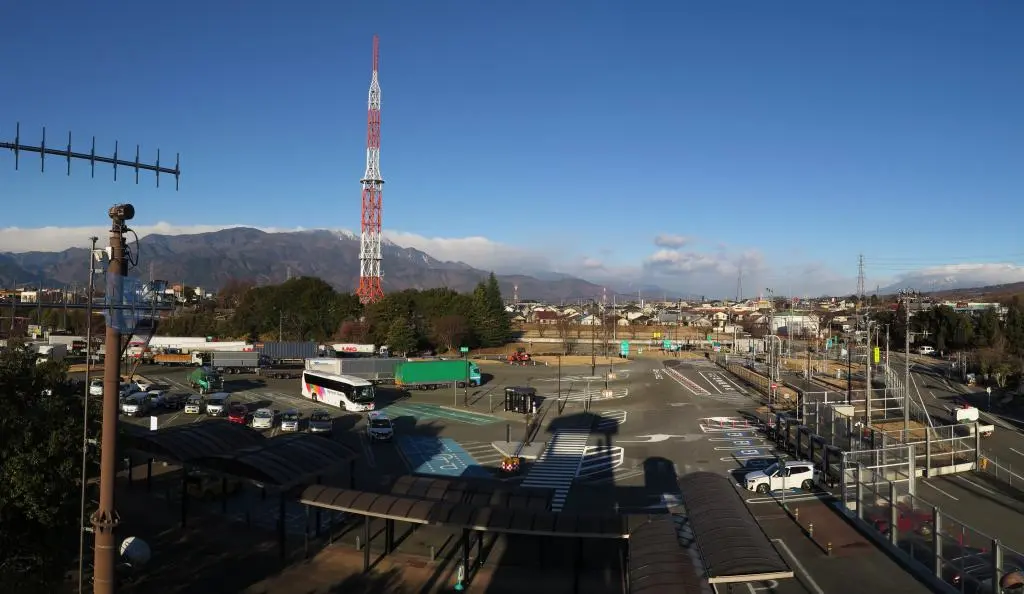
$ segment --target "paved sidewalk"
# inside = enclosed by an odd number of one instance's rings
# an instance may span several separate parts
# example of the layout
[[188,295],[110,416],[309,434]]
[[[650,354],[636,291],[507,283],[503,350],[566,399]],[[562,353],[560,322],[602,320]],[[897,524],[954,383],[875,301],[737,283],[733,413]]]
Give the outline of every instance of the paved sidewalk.
[[873,545],[853,526],[835,510],[830,501],[816,498],[789,505],[790,514],[809,538],[817,544],[822,551],[831,556],[838,557],[869,553],[874,550]]

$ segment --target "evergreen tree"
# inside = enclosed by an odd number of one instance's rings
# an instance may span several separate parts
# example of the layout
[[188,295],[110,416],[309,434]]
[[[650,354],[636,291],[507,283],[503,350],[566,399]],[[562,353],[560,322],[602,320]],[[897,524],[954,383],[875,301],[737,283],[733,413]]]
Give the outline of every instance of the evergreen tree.
[[407,316],[399,315],[392,319],[387,334],[387,345],[391,352],[400,353],[404,353],[412,351],[417,346],[417,337],[415,331]]
[[511,335],[511,320],[505,311],[500,289],[495,275],[491,273],[488,279],[479,283],[473,293],[471,317],[477,341],[480,346],[487,347],[499,346],[508,342]]

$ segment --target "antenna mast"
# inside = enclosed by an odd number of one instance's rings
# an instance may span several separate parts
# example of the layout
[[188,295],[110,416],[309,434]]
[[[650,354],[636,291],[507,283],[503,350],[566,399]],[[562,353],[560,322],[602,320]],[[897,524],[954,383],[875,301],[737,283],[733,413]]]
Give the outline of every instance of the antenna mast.
[[378,80],[379,42],[376,34],[373,39],[372,73],[368,99],[368,121],[366,167],[365,174],[361,180],[362,188],[360,254],[360,276],[357,295],[363,304],[373,303],[384,297],[381,272],[382,250],[382,187],[384,183],[380,171],[381,121],[381,91]]

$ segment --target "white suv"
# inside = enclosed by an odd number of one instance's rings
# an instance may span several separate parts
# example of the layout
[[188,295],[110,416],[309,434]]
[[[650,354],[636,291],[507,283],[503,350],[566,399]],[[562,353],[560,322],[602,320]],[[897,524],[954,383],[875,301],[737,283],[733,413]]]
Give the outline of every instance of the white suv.
[[89,396],[102,396],[104,391],[104,381],[101,377],[97,379],[91,379],[89,386]]
[[394,428],[391,420],[384,412],[372,412],[368,414],[366,427],[368,437],[371,441],[390,441],[394,435]]
[[751,472],[745,475],[745,488],[750,491],[755,491],[762,494],[783,490],[798,489],[811,490],[819,480],[820,475],[811,461],[787,461],[782,463],[775,463],[761,470]]

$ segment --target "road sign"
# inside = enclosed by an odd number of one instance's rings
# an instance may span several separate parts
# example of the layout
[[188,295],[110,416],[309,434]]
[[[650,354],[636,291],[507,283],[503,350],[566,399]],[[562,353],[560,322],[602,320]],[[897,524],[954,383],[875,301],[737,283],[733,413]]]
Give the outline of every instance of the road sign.
[[665,349],[670,349],[672,346],[671,341],[667,339],[664,339],[662,343],[662,348]]
[[464,346],[462,347],[460,347],[460,353],[465,354],[469,352],[469,348]]
[[880,347],[875,346],[877,347],[873,347],[873,363],[877,364],[880,363]]
[[771,382],[771,389],[775,390],[776,389],[778,388],[778,384],[773,382],[772,384]]

